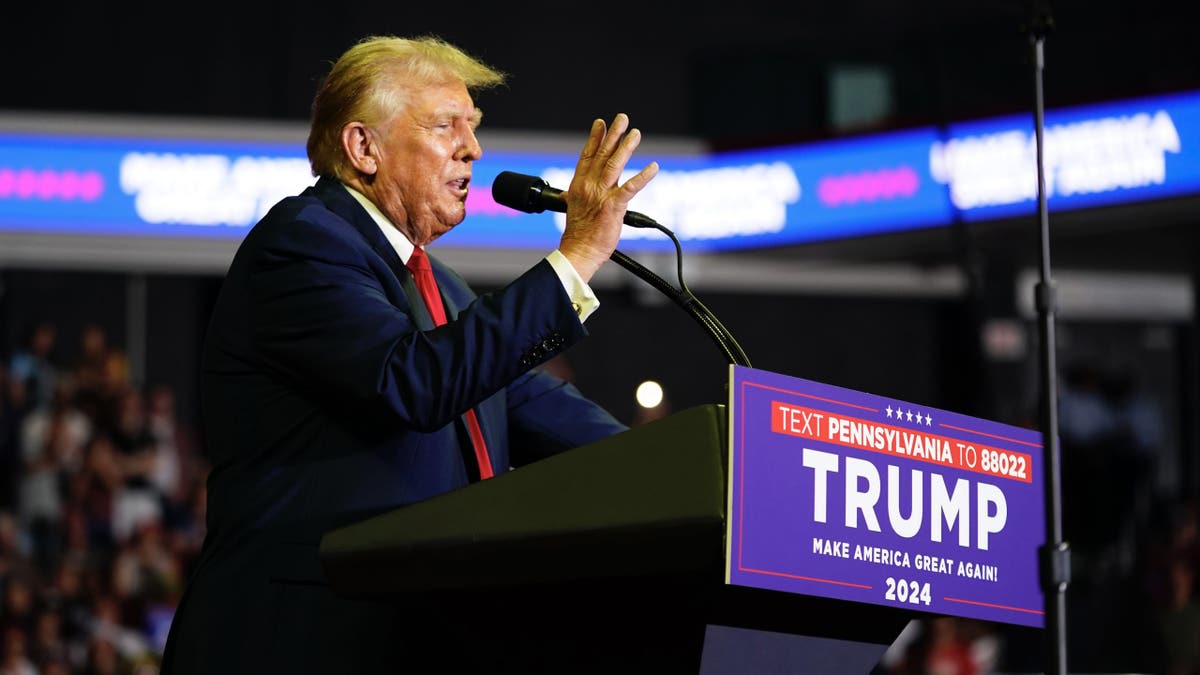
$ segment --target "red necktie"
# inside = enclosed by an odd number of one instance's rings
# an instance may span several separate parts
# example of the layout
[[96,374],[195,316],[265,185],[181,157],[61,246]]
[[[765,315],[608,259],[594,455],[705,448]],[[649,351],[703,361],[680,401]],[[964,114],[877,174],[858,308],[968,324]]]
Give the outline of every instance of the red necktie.
[[[417,287],[435,324],[439,326],[447,322],[444,308],[429,260],[422,248],[416,246],[412,255],[406,265],[412,273]],[[494,475],[480,426],[474,409],[469,409],[465,414],[468,430],[475,452],[481,479],[487,479]]]

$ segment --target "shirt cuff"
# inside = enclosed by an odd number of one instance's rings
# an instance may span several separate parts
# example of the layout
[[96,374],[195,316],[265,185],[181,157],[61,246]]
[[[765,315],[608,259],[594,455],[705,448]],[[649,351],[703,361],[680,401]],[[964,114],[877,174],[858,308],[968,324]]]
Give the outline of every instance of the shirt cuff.
[[599,306],[599,300],[590,287],[581,277],[570,262],[557,248],[545,257],[557,274],[572,303],[574,309],[581,323],[585,321]]

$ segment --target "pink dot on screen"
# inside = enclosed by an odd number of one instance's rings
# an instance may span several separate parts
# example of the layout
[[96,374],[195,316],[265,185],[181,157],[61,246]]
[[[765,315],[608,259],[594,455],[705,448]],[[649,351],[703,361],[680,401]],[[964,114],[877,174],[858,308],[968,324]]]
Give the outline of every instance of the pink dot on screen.
[[104,184],[103,177],[97,171],[89,171],[84,173],[80,179],[79,190],[79,196],[85,201],[89,202],[94,201],[100,197],[104,191]]
[[66,170],[61,173],[59,181],[58,194],[61,199],[69,201],[74,200],[78,195],[80,179],[77,173],[71,170]]
[[911,196],[916,193],[919,187],[920,180],[916,172],[910,166],[904,166],[899,169],[898,186],[901,194],[905,196]]
[[37,186],[37,177],[35,172],[31,169],[23,169],[18,172],[16,182],[16,195],[22,199],[28,199],[33,195]]
[[871,202],[882,197],[886,198],[891,196],[885,193],[888,187],[888,183],[881,172],[864,172],[855,179],[856,186],[858,190],[858,197],[864,201]]
[[843,199],[843,192],[840,181],[834,178],[829,177],[825,177],[820,180],[818,187],[818,192],[819,200],[824,204],[830,206],[835,206],[841,203]]
[[818,183],[818,197],[823,205],[833,207],[860,202],[872,202],[878,200],[888,200],[904,197],[911,197],[919,189],[919,177],[910,166],[903,166],[893,169],[885,169],[823,177]]
[[51,169],[46,169],[38,172],[36,191],[37,197],[42,200],[50,200],[55,199],[58,195],[60,181],[57,172]]
[[98,171],[79,172],[71,169],[60,171],[53,169],[36,170],[30,168],[14,169],[10,167],[0,167],[0,199],[14,198],[21,199],[29,199],[34,198],[45,201],[63,200],[68,201],[79,199],[90,202],[100,198],[104,191],[104,178]]

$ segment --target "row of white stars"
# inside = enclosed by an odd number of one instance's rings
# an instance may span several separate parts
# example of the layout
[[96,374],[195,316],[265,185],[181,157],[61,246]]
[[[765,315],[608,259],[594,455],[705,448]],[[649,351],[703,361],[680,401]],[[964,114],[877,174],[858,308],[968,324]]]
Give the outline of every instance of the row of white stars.
[[902,410],[898,407],[894,409],[889,405],[886,409],[886,415],[889,419],[893,418],[902,421],[914,422],[914,417],[917,424],[923,424],[930,427],[932,419],[928,414],[924,414],[919,411],[915,413],[910,409]]

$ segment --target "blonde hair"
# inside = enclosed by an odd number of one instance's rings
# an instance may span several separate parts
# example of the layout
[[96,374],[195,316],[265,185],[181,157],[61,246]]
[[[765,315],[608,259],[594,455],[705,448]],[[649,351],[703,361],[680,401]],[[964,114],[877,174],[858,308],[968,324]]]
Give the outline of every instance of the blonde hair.
[[310,132],[307,141],[307,152],[313,176],[340,177],[349,167],[341,146],[341,132],[345,125],[356,121],[373,128],[385,122],[405,106],[408,94],[415,88],[448,82],[462,82],[471,92],[505,83],[505,74],[481,62],[439,38],[432,36],[405,38],[384,35],[363,38],[340,56],[324,79],[313,100]]

